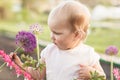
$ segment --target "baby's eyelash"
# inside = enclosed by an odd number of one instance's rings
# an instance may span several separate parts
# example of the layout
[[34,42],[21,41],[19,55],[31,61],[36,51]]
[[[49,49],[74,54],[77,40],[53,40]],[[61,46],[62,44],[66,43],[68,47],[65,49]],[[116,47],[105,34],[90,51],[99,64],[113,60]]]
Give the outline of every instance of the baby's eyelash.
[[57,33],[58,32],[54,33],[59,35],[63,33]]
[[59,35],[63,33],[54,32],[52,33]]

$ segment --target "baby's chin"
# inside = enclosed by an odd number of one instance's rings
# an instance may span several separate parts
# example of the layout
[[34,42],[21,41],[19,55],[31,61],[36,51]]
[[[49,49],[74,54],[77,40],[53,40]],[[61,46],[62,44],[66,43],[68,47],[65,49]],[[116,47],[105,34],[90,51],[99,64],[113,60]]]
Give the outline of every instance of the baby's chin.
[[69,50],[73,48],[64,47],[61,47],[57,46],[60,50]]
[[68,50],[73,49],[71,47],[67,47],[58,45],[59,44],[53,43],[61,50]]

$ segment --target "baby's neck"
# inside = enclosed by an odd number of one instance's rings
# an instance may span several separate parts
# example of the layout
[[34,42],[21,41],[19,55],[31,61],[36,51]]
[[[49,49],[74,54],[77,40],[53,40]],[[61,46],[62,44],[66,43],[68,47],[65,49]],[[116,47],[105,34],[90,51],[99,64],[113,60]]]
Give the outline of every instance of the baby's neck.
[[72,47],[67,49],[67,50],[72,49],[83,43],[83,42],[79,40],[80,41],[76,41],[73,45],[74,46],[70,46]]

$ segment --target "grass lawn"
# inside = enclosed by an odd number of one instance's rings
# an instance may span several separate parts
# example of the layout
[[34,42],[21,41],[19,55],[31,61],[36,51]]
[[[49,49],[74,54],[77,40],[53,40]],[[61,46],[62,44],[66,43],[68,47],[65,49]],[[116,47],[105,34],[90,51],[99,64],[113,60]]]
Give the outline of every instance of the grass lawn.
[[[104,53],[105,49],[110,45],[114,45],[118,47],[120,50],[120,37],[119,39],[120,30],[118,29],[101,28],[99,28],[91,27],[90,30],[90,34],[89,34],[85,43],[90,45],[90,46],[94,47],[97,52],[100,53]],[[2,33],[7,32],[8,34],[12,34],[15,38],[15,35],[18,31],[23,30],[28,30],[29,26],[31,23],[21,23],[11,22],[13,23],[9,22],[0,22],[0,32],[4,32]],[[50,41],[50,32],[46,24],[42,24],[44,30],[42,34],[41,33],[40,38],[41,40]]]
[[96,51],[100,53],[104,53],[105,49],[109,46],[111,45],[115,45],[116,46],[120,49],[120,37],[119,39],[120,30],[119,29],[115,29],[103,28],[91,28],[91,33],[92,34],[88,35],[87,41],[86,39],[86,43],[94,47]]

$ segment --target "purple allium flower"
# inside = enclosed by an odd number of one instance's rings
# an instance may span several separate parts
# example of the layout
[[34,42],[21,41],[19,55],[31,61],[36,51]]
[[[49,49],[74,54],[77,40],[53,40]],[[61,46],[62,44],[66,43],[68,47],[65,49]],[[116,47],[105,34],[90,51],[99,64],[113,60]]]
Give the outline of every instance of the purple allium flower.
[[36,39],[34,35],[32,33],[24,31],[20,31],[16,36],[16,44],[20,45],[18,46],[22,46],[22,47],[26,52],[30,52],[34,50],[36,47]]
[[116,55],[118,52],[118,48],[115,46],[110,46],[106,49],[105,53],[109,55]]
[[43,27],[42,29],[41,25],[37,24],[34,24],[30,26],[30,32],[35,33],[33,34],[40,33],[43,31]]

